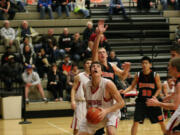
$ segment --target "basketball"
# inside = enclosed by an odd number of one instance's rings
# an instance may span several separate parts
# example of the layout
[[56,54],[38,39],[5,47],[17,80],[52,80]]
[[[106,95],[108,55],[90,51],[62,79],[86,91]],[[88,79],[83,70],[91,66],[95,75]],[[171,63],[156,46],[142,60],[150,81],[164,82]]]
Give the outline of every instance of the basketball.
[[87,113],[86,117],[88,122],[92,124],[97,124],[101,121],[98,117],[98,116],[101,111],[101,109],[93,107],[90,107],[87,112]]

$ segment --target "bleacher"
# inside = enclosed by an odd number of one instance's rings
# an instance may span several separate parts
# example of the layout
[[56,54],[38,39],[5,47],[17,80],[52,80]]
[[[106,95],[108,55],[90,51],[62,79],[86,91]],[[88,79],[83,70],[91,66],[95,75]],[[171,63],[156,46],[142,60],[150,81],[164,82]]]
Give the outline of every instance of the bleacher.
[[[123,62],[128,61],[132,63],[132,67],[131,72],[133,76],[135,72],[140,71],[140,60],[143,55],[147,55],[153,58],[153,67],[160,75],[164,81],[167,73],[167,65],[170,57],[169,50],[171,43],[173,39],[174,30],[177,25],[180,21],[177,17],[179,16],[180,12],[176,11],[165,11],[162,15],[162,12],[156,9],[152,9],[148,12],[140,12],[135,9],[137,8],[133,6],[133,2],[129,7],[129,2],[125,2],[125,6],[127,13],[131,20],[124,20],[122,15],[113,15],[111,22],[108,18],[108,9],[105,2],[105,5],[91,8],[91,19],[81,19],[83,18],[81,14],[77,14],[71,13],[70,18],[66,18],[64,13],[61,18],[57,18],[57,13],[54,13],[54,20],[40,20],[40,14],[38,13],[35,5],[27,6],[28,12],[24,13],[17,13],[15,19],[10,22],[13,28],[17,28],[21,24],[22,20],[28,20],[30,26],[32,26],[41,35],[46,34],[49,28],[54,28],[54,32],[57,38],[61,34],[64,27],[68,27],[71,34],[78,32],[82,33],[86,25],[87,21],[92,20],[96,27],[98,20],[104,19],[106,24],[108,24],[108,29],[105,34],[113,50],[115,50],[119,59]],[[65,111],[65,114],[72,114],[72,111],[70,107],[70,103],[67,101],[63,101],[61,102],[51,102],[47,103],[39,102],[30,102],[26,107],[26,111],[27,117],[51,116],[61,116]],[[36,101],[40,96],[36,95],[38,92],[32,90],[30,94],[30,98]],[[4,47],[0,44],[0,56],[4,51]],[[46,96],[50,98],[52,97],[46,89],[45,92]],[[43,86],[45,89],[47,80],[42,80]],[[2,27],[3,23],[1,20],[0,27]]]

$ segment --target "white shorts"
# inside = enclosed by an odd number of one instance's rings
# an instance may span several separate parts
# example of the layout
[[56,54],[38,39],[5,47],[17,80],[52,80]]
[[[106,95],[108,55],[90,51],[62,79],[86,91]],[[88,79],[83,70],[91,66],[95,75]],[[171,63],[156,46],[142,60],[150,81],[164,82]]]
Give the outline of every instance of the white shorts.
[[108,114],[104,120],[97,124],[90,124],[86,119],[82,121],[79,131],[80,132],[85,132],[90,134],[94,134],[96,131],[97,130],[106,126],[106,127],[109,126],[115,126],[113,127],[117,128],[119,121],[120,116],[119,111],[117,112],[112,112]]
[[74,113],[73,120],[71,126],[72,129],[79,129],[80,125],[82,121],[82,120],[86,119],[87,108],[86,107],[86,102],[84,101],[79,101],[81,102],[76,102],[76,108]]
[[[180,105],[178,108],[174,113],[170,119],[167,125],[166,130],[169,131],[174,131],[175,129],[173,129],[180,126]],[[179,130],[180,132],[180,129],[176,129],[177,130]]]

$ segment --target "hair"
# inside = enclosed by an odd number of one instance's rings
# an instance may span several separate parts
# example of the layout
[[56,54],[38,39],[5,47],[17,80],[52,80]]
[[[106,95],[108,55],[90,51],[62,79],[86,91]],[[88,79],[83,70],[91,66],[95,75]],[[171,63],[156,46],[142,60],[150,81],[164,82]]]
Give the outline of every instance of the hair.
[[51,66],[51,68],[56,66],[57,68],[57,64],[55,63],[54,62]]
[[170,61],[170,63],[172,67],[176,67],[177,71],[180,72],[180,58],[178,57],[174,57],[176,58],[172,58]]
[[88,21],[87,23],[87,27],[90,23],[93,27],[93,23],[90,21]]
[[180,54],[180,46],[176,45],[172,46],[170,49],[170,51],[174,51],[179,54]]
[[151,59],[149,58],[151,57],[146,56],[142,57],[141,62],[141,63],[145,60],[146,60],[150,63],[152,63]]
[[102,68],[102,64],[100,63],[101,62],[95,61],[91,63],[90,70],[91,72],[91,69],[94,64],[97,64],[101,66],[101,70]]
[[92,59],[90,58],[85,59],[83,60],[83,64],[84,64],[88,61],[92,61]]

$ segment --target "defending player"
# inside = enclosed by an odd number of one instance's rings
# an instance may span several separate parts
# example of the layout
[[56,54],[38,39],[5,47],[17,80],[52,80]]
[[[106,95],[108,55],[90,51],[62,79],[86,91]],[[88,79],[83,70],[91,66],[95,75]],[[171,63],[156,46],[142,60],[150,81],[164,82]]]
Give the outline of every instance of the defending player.
[[151,123],[159,123],[164,134],[166,132],[162,114],[161,109],[160,107],[148,107],[146,104],[146,100],[152,98],[156,98],[159,94],[161,90],[161,83],[159,74],[156,73],[151,70],[151,60],[149,57],[145,56],[141,59],[142,69],[142,71],[136,74],[132,83],[126,90],[122,91],[122,94],[124,94],[134,89],[137,84],[137,89],[139,92],[138,97],[136,100],[135,110],[134,117],[134,122],[131,131],[131,135],[136,135],[138,127],[139,122],[140,123],[142,124],[146,116],[150,119]]

